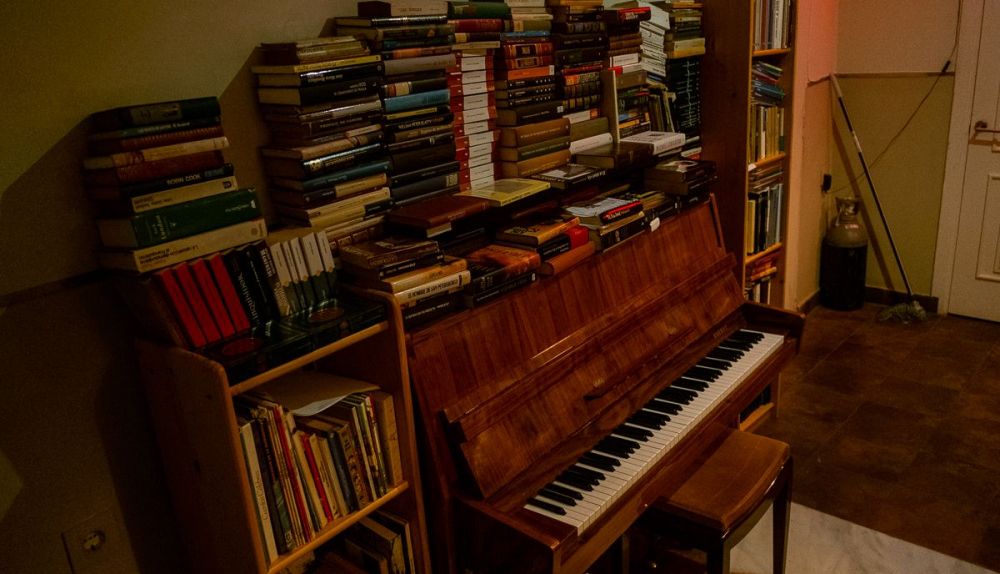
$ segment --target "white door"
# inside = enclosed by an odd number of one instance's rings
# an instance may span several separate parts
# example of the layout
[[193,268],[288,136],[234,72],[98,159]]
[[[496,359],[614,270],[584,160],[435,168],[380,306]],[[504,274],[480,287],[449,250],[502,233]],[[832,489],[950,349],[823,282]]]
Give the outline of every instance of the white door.
[[1000,0],[984,0],[979,34],[979,46],[966,157],[966,161],[951,282],[949,313],[1000,321],[1000,130],[1000,112],[1000,10]]

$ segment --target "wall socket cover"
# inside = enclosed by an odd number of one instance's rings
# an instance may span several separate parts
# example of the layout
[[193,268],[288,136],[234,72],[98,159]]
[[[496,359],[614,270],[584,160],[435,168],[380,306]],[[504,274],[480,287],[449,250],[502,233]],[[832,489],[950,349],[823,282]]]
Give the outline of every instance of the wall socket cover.
[[137,572],[128,537],[122,521],[116,509],[108,508],[93,515],[61,534],[70,565],[71,571],[75,574],[96,574]]

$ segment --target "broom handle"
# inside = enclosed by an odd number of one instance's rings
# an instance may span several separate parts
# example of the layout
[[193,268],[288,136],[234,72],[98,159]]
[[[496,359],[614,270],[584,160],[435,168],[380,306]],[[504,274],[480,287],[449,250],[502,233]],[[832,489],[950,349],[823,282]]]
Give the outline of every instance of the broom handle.
[[896,262],[907,292],[908,297],[912,299],[913,295],[908,278],[903,266],[895,243],[893,238],[873,181],[870,172],[868,164],[863,153],[861,145],[853,127],[836,75],[832,73],[830,76],[839,104],[862,166],[863,171],[872,194],[878,212],[885,230]]

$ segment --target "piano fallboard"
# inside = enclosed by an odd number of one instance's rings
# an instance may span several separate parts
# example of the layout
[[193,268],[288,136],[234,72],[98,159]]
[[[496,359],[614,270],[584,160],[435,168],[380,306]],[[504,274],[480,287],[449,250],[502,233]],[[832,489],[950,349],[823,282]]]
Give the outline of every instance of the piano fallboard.
[[[686,211],[646,233],[572,269],[478,308],[463,312],[410,334],[407,343],[412,385],[417,400],[425,458],[425,481],[435,557],[435,571],[456,572],[459,565],[475,571],[581,572],[621,535],[651,501],[680,485],[687,469],[736,418],[740,410],[774,379],[781,365],[795,352],[802,316],[745,302],[732,272],[734,260],[723,248],[713,201]],[[576,528],[522,508],[531,496],[730,334],[747,325],[786,335],[784,344],[673,448],[581,535]]]

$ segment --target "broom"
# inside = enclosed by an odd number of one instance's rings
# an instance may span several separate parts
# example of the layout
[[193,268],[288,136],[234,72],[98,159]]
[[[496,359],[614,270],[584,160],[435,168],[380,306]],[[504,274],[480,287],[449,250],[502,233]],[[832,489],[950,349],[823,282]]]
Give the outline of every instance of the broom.
[[864,155],[859,139],[853,127],[839,83],[835,74],[830,75],[838,102],[859,157],[863,171],[890,244],[893,255],[903,280],[907,295],[907,300],[901,303],[883,309],[877,316],[878,321],[898,320],[903,323],[926,320],[927,313],[915,299],[906,273],[899,255],[873,181],[870,172],[869,166]]

